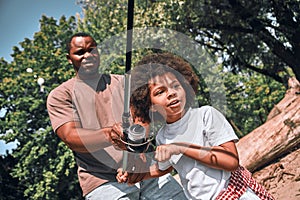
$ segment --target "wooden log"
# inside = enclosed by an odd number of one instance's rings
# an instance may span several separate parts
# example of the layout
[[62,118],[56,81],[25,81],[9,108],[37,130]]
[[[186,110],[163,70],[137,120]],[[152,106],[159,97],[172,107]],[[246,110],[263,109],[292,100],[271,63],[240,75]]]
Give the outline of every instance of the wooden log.
[[290,89],[288,89],[284,97],[274,108],[270,113],[266,122],[242,138],[240,140],[237,144],[241,165],[253,172],[260,168],[261,168],[274,161],[284,154],[292,150],[300,144],[300,84],[296,79],[292,78],[289,82]]

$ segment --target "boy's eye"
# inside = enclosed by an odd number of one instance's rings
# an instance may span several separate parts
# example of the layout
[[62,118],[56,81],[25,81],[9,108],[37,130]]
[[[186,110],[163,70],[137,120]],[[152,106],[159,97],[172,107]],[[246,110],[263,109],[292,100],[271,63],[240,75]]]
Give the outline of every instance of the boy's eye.
[[158,91],[156,91],[155,94],[156,95],[162,94],[162,91],[160,90]]
[[181,87],[181,84],[177,83],[176,83],[172,85],[172,88],[177,90],[178,89],[182,88]]
[[176,89],[181,87],[181,85],[179,84],[175,84],[173,87]]
[[165,91],[162,89],[158,89],[160,90],[156,90],[154,93],[154,96],[162,95],[161,94]]

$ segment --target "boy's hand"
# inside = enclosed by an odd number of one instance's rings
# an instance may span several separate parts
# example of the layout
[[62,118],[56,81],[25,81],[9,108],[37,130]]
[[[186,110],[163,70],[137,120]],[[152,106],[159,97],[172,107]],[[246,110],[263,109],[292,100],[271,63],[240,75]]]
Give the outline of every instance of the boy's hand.
[[124,169],[120,168],[117,170],[117,174],[116,178],[119,183],[126,183],[128,179],[128,172],[122,170]]
[[[143,180],[145,176],[149,170],[149,163],[147,165],[147,159],[145,154],[143,153],[135,154],[137,153],[129,153],[128,156],[128,160],[127,167],[126,171],[128,175],[127,176],[127,183],[130,185],[134,184]],[[150,160],[148,160],[149,161],[150,163]]]
[[147,159],[144,153],[138,154],[133,153],[129,153],[128,156],[127,167],[125,170],[121,168],[118,169],[116,178],[119,183],[126,183],[130,185],[132,185],[143,180],[144,180],[145,176],[149,173],[149,164],[147,164]]
[[162,162],[166,161],[170,159],[172,155],[177,155],[181,153],[180,149],[181,147],[181,146],[174,144],[167,144],[163,145],[159,145],[156,149],[155,155],[155,159],[160,162]]
[[119,184],[120,183],[127,183],[128,185],[132,185],[143,180],[143,179],[146,174],[147,173],[130,173],[126,171],[123,171],[122,167],[117,170],[117,174],[116,178]]

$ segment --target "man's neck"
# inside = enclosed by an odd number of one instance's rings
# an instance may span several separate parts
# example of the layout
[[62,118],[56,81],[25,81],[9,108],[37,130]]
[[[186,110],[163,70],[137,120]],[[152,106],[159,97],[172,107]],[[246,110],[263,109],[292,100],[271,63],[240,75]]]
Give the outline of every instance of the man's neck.
[[84,81],[93,80],[97,79],[99,80],[101,75],[100,73],[90,74],[84,74],[76,73],[76,78],[81,80]]

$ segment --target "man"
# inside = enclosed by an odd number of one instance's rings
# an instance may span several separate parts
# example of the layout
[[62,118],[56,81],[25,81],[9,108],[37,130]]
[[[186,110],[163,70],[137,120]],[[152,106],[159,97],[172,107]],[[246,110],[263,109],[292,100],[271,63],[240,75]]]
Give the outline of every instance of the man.
[[[117,170],[121,165],[123,152],[116,147],[120,146],[117,133],[121,130],[120,124],[123,110],[123,75],[105,75],[98,72],[100,60],[96,42],[90,34],[82,33],[77,33],[71,37],[67,44],[67,58],[70,64],[72,64],[76,73],[75,77],[63,83],[52,91],[49,95],[47,101],[47,107],[52,125],[54,131],[66,144],[74,153],[78,167],[78,176],[83,195],[87,199],[164,199],[185,199],[182,189],[172,176],[168,175],[161,178],[152,179],[130,186],[126,184],[121,184],[117,182],[116,177]],[[138,171],[142,172],[143,162],[139,162],[134,164]],[[132,177],[140,181],[142,178],[142,173],[141,172]]]

